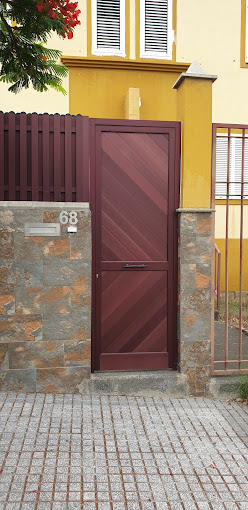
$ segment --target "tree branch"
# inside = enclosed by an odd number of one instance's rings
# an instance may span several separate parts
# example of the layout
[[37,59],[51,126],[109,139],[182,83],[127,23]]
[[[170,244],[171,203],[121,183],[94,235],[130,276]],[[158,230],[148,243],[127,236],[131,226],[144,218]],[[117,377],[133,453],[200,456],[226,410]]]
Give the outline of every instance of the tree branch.
[[2,13],[0,11],[0,17],[7,29],[12,43],[12,49],[16,48],[15,49],[17,54],[18,54],[18,45],[16,39],[14,35],[11,27],[10,27]]

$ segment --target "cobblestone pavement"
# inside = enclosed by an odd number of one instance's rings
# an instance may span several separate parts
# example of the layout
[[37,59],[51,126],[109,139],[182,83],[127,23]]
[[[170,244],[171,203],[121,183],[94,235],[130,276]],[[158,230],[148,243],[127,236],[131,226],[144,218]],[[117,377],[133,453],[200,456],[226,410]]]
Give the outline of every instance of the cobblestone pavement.
[[0,508],[6,510],[73,510],[195,510],[219,510],[248,509],[248,409],[239,404],[203,399],[138,398],[121,396],[109,396],[95,397],[76,395],[12,394],[0,393]]

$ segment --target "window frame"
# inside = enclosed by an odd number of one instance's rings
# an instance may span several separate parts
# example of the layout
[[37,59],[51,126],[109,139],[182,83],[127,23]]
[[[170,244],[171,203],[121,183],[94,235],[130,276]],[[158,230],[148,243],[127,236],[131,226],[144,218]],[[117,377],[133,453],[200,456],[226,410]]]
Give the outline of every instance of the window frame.
[[[230,184],[230,192],[228,197],[229,201],[236,200],[241,200],[241,195],[239,194],[235,195],[235,184],[239,184],[239,181],[236,181],[236,140],[241,139],[243,135],[239,134],[231,134],[230,139],[230,170],[229,168],[230,174],[229,178]],[[225,194],[221,195],[216,193],[216,186],[215,188],[215,200],[227,200],[227,195]],[[228,139],[228,135],[224,133],[217,135],[216,140],[219,136],[219,138]],[[217,177],[217,167],[216,165],[215,174],[215,184],[218,184]],[[246,200],[248,199],[248,195],[244,195],[242,199]],[[248,143],[248,135],[245,135],[245,139]],[[228,147],[227,149],[227,158],[228,156]],[[223,182],[224,186],[227,184]]]
[[98,48],[97,43],[97,0],[91,0],[91,18],[92,24],[91,22],[92,28],[92,55],[101,56],[113,56],[126,57],[125,50],[125,0],[120,0],[120,49],[118,50],[114,47],[102,48]]
[[145,58],[165,60],[172,60],[172,52],[174,39],[173,20],[173,0],[168,0],[168,29],[167,27],[168,33],[168,51],[166,52],[146,51],[145,48],[145,0],[140,0],[140,58]]

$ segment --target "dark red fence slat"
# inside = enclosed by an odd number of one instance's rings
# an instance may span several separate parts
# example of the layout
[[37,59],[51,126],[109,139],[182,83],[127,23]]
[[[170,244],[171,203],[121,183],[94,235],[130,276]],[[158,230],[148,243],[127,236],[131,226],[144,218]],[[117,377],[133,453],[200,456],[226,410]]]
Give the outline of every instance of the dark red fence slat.
[[8,138],[8,151],[9,173],[9,200],[13,200],[13,202],[16,198],[15,187],[15,154],[16,150],[15,139],[15,114],[11,112],[8,119],[9,120],[8,133],[9,137]]
[[68,115],[66,115],[65,120],[65,201],[72,201],[72,168],[71,147],[71,117]]
[[1,111],[0,113],[0,199],[1,201],[4,200],[4,115]]
[[39,197],[38,190],[38,115],[36,114],[32,114],[31,119],[31,154],[32,176],[32,201],[37,201]]
[[27,117],[25,113],[21,113],[20,116],[20,200],[27,200]]
[[84,134],[82,117],[77,117],[76,120],[76,179],[78,191],[77,192],[77,200],[78,202],[83,201],[83,157],[84,153],[83,142],[83,138]]
[[68,201],[89,201],[89,121],[88,117],[64,115],[50,115],[25,114],[5,113],[0,112],[0,199],[17,200]]
[[89,118],[87,117],[83,117],[83,156],[82,166],[81,170],[83,175],[82,188],[83,192],[82,195],[82,200],[86,202],[89,202],[89,188],[90,184],[89,179],[90,168],[89,161],[89,135],[90,131],[89,124]]
[[43,118],[43,122],[42,126],[43,130],[42,142],[43,146],[42,148],[43,162],[43,201],[49,201],[50,199],[50,190],[49,169],[49,115],[44,113]]
[[60,132],[60,119],[61,119],[59,115],[55,115],[54,118],[54,134],[53,132],[54,138],[54,201],[61,201],[61,179],[60,158],[60,141],[61,137]]

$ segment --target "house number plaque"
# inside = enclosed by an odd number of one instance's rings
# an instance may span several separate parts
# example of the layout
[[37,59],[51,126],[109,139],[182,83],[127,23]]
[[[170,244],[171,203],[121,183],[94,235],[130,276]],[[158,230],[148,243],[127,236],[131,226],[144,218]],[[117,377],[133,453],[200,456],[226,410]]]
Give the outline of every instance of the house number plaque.
[[75,211],[71,211],[69,212],[65,211],[61,211],[59,218],[60,223],[65,225],[65,224],[69,223],[71,225],[76,225],[78,222],[78,216],[77,218],[78,213]]

